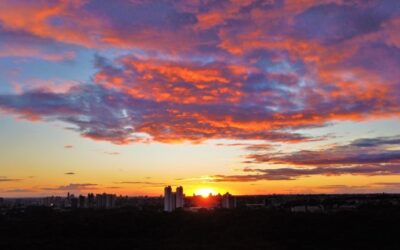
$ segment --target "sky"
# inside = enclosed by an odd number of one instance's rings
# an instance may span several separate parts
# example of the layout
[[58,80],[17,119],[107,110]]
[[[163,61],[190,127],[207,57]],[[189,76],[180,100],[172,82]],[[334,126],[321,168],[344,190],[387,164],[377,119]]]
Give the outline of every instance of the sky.
[[161,195],[165,185],[182,185],[187,196],[205,189],[215,193],[229,192],[235,194],[351,193],[400,192],[400,0],[115,0],[1,0],[0,5],[0,197],[23,197],[107,192],[125,195]]

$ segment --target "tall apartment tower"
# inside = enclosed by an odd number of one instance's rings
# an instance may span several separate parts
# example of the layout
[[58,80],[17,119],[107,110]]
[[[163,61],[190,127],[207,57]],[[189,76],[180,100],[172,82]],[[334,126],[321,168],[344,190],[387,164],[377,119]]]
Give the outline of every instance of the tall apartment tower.
[[172,190],[171,186],[167,186],[164,190],[164,211],[168,212],[172,212],[173,211],[177,208],[183,208],[184,204],[184,200],[183,187],[181,187],[181,186],[176,189],[176,193],[174,192],[172,192]]
[[172,206],[172,197],[173,195],[171,186],[166,186],[164,190],[164,211],[169,212],[173,211]]
[[180,186],[178,188],[177,186],[176,193],[176,208],[183,208],[184,206],[184,197],[183,188],[184,187]]

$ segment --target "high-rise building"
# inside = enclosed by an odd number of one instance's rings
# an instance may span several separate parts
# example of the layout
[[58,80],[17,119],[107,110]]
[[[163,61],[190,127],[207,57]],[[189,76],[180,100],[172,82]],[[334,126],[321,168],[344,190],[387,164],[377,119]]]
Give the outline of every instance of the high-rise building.
[[234,196],[228,193],[226,193],[222,196],[221,203],[221,207],[224,208],[231,209],[236,207],[236,200]]
[[172,192],[172,195],[170,197],[171,211],[172,211],[176,210],[176,193],[174,192]]
[[176,193],[176,208],[183,208],[184,206],[184,199],[183,188],[184,187],[180,186],[178,188],[177,186]]
[[169,212],[173,211],[172,204],[172,197],[173,195],[171,186],[168,186],[164,188],[164,211]]
[[68,197],[64,200],[64,204],[63,207],[67,208],[71,208],[72,204],[72,199],[76,198],[75,197],[74,194],[70,194],[68,191],[67,196]]
[[73,209],[77,209],[78,207],[78,198],[72,197],[74,198],[70,198],[70,202],[72,210]]
[[87,197],[87,205],[89,208],[93,208],[95,204],[95,197],[93,193],[89,193]]
[[100,209],[105,207],[105,203],[102,195],[100,194],[96,194],[95,199],[96,208],[99,209]]
[[177,208],[183,208],[184,206],[184,198],[183,187],[179,186],[178,188],[177,186],[176,193],[172,191],[171,185],[164,188],[164,211],[168,212],[172,212],[173,211]]
[[86,197],[82,195],[80,195],[79,198],[79,208],[85,208],[86,206]]
[[103,193],[104,194],[97,194],[96,197],[96,208],[103,209],[107,209],[114,208],[115,206],[116,199],[116,195]]
[[105,196],[106,202],[106,207],[104,208],[108,209],[113,208],[115,207],[116,199],[116,195],[110,194],[106,194],[106,198]]

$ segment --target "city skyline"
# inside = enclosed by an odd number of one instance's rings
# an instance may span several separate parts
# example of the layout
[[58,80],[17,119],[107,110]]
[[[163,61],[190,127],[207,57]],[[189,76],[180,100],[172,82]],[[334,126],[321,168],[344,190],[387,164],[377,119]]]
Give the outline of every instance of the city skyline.
[[159,1],[78,1],[51,1],[5,0],[0,2],[0,197],[41,197],[66,194],[108,193],[135,196],[160,196],[165,186],[184,186],[186,194],[231,193],[235,195],[349,193],[400,193],[400,2],[395,0],[347,1],[338,0],[308,1],[283,0],[269,1],[244,0],[204,1],[163,0]]

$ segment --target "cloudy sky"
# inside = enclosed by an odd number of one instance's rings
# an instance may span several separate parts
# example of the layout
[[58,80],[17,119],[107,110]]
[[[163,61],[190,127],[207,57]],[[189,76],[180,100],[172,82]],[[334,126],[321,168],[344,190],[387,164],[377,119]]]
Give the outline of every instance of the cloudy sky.
[[37,196],[53,194],[99,192],[135,195],[160,195],[164,185],[183,185],[186,193],[190,194],[201,188],[209,188],[217,192],[229,191],[234,194],[289,193],[335,193],[400,192],[400,1],[390,0],[124,0],[109,1],[105,0],[2,0],[0,4],[0,196]]

